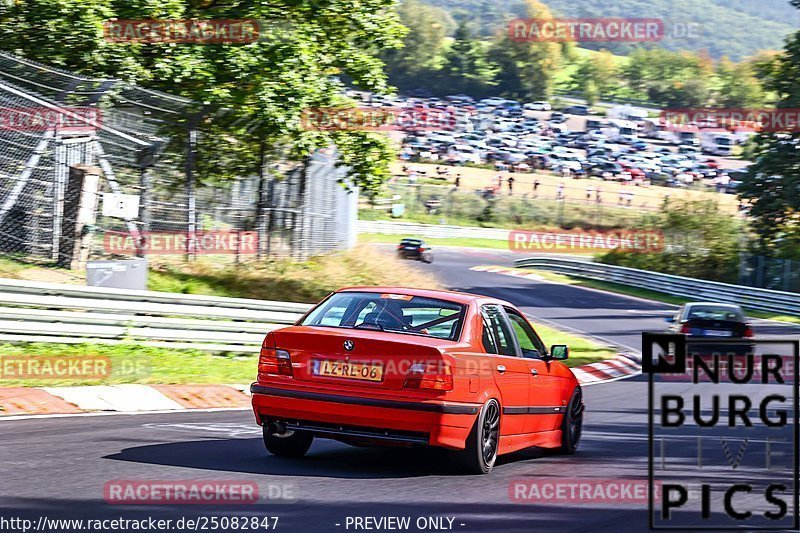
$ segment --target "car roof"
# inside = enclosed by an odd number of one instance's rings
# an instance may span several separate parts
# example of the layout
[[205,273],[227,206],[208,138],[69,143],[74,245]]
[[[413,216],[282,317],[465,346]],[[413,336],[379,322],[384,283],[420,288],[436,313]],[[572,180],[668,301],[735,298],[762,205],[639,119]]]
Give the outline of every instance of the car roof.
[[683,305],[687,308],[694,306],[705,306],[742,311],[741,306],[734,304],[723,303],[713,302],[702,301],[698,302],[688,302]]
[[689,306],[694,305],[700,305],[725,307],[736,308],[741,308],[739,305],[735,304],[724,303],[709,301],[694,301],[692,302],[687,302],[683,305]]
[[514,306],[505,301],[480,295],[453,291],[433,289],[425,289],[402,287],[396,287],[386,286],[382,287],[370,286],[355,286],[340,289],[335,292],[358,292],[381,293],[397,294],[430,298],[440,299],[462,304],[468,304],[472,302],[485,303],[494,303],[505,305]]

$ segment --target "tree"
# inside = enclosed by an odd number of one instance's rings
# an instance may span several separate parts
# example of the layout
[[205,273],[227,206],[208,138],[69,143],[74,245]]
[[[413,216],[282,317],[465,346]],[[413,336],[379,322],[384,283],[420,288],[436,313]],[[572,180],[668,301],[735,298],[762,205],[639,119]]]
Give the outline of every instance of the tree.
[[765,95],[761,83],[756,76],[753,65],[747,62],[733,63],[726,58],[719,60],[716,70],[716,75],[719,81],[719,86],[716,97],[717,106],[725,108],[756,108],[764,105]]
[[576,71],[572,78],[572,84],[574,88],[583,94],[584,98],[591,105],[599,98],[609,95],[610,89],[618,78],[619,70],[613,55],[609,51],[604,50],[593,54],[580,62]]
[[[547,98],[552,93],[554,73],[562,63],[565,44],[554,42],[514,41],[506,28],[497,37],[489,52],[489,59],[498,67],[497,84],[498,90],[504,95],[520,99],[531,100]],[[553,18],[547,6],[536,0],[526,0],[526,7],[528,18],[543,19]]]
[[[786,131],[778,132],[762,132],[755,139],[756,161],[750,168],[741,187],[740,196],[751,203],[751,214],[760,237],[762,251],[775,252],[785,234],[796,235],[800,219],[800,139],[800,133],[796,126]],[[800,106],[800,80],[797,75],[800,70],[800,31],[789,39],[783,52],[777,56],[769,69],[771,75],[767,80],[767,87],[779,96],[778,109],[795,109]],[[796,7],[800,7],[800,2],[792,2]]]
[[403,0],[398,9],[398,14],[403,25],[407,27],[407,32],[402,42],[402,47],[385,51],[383,57],[387,64],[390,78],[393,82],[402,87],[420,87],[420,80],[429,80],[431,73],[441,68],[448,29],[454,26],[454,22],[444,10],[413,0]]
[[[0,21],[0,47],[35,60],[68,68],[87,75],[120,77],[145,86],[190,98],[212,109],[226,109],[225,119],[219,123],[202,125],[206,142],[200,155],[215,161],[200,161],[200,168],[217,174],[198,177],[210,180],[230,178],[229,167],[211,164],[227,160],[231,149],[244,158],[242,164],[257,172],[259,143],[294,145],[298,158],[333,142],[332,134],[305,131],[299,118],[305,109],[346,104],[338,76],[346,77],[362,88],[386,93],[388,88],[379,52],[400,45],[404,32],[394,8],[394,0],[277,0],[266,3],[223,3],[186,0],[156,0],[148,2],[131,2],[124,0],[22,0],[5,6]],[[258,41],[250,44],[174,44],[111,43],[103,37],[103,22],[114,17],[121,19],[253,19],[261,21]],[[390,161],[386,158],[374,170],[379,176]]]
[[660,49],[640,49],[631,54],[628,62],[622,70],[623,76],[629,88],[641,97],[645,97],[655,103],[671,107],[695,107],[704,106],[709,103],[711,81],[713,74],[713,62],[706,56],[691,52],[671,52]]
[[456,29],[453,42],[445,55],[443,71],[444,82],[450,91],[480,96],[487,94],[488,90],[495,85],[494,79],[498,72],[498,68],[488,60],[486,49],[483,42],[475,38],[467,22],[462,21]]

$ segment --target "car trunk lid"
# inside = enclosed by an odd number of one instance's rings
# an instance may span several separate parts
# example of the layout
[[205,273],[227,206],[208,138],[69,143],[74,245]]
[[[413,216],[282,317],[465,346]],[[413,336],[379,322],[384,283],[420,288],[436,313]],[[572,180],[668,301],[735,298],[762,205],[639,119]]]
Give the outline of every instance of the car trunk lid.
[[741,322],[734,321],[707,319],[690,319],[684,323],[684,330],[689,334],[695,336],[729,338],[740,338],[744,336],[746,324]]
[[306,326],[295,326],[274,332],[276,347],[290,353],[294,379],[304,382],[348,388],[359,389],[397,390],[401,389],[414,363],[431,362],[443,363],[443,355],[436,345],[449,341],[417,335],[345,328]]

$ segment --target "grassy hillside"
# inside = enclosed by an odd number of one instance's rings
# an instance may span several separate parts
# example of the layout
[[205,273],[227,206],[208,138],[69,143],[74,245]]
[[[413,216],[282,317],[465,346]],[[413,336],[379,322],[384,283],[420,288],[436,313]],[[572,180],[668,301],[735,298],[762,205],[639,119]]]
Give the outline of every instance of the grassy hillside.
[[[800,28],[800,11],[790,6],[787,0],[586,0],[577,3],[571,0],[543,0],[558,17],[626,17],[659,18],[664,20],[669,35],[657,45],[672,50],[707,50],[712,57],[718,58],[726,55],[733,59],[739,59],[764,49],[781,49],[785,37]],[[431,4],[447,9],[455,19],[473,22],[476,30],[485,35],[491,35],[503,27],[505,20],[525,16],[523,0],[510,0],[501,4],[492,0],[425,0]],[[611,43],[586,44],[590,48],[606,48],[618,54],[626,54],[632,45]],[[696,24],[695,37],[673,37],[671,29],[689,23]]]

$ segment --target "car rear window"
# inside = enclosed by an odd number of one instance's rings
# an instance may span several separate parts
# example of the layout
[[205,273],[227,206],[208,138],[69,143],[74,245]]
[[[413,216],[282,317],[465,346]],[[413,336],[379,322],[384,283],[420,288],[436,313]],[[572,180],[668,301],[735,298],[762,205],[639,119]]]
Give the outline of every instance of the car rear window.
[[733,321],[744,322],[745,318],[743,313],[740,309],[727,307],[707,306],[690,306],[687,319]]
[[419,335],[450,340],[458,340],[465,315],[465,306],[445,300],[393,293],[343,292],[334,294],[322,302],[306,316],[300,325],[374,330]]

